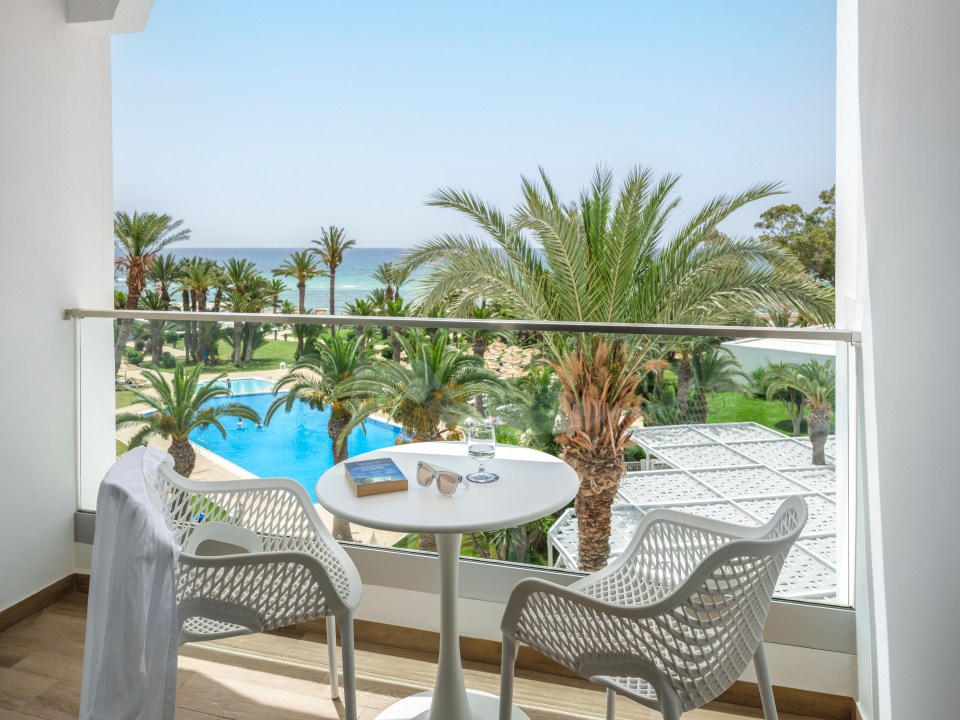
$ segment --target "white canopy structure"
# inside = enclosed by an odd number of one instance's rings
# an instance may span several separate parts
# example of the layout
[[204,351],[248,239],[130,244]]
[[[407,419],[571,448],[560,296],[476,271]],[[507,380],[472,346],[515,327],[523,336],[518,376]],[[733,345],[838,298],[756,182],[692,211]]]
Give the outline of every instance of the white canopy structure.
[[[624,550],[644,513],[657,508],[669,508],[692,514],[747,525],[761,525],[769,519],[786,496],[802,495],[808,506],[809,519],[782,572],[776,595],[787,598],[834,601],[837,594],[837,483],[834,462],[835,440],[831,435],[827,444],[827,466],[812,466],[809,440],[789,437],[753,422],[640,428],[632,431],[633,440],[651,456],[672,469],[628,472],[621,483],[611,522],[611,561]],[[577,568],[578,552],[577,518],[572,509],[566,510],[548,532],[549,563]]]

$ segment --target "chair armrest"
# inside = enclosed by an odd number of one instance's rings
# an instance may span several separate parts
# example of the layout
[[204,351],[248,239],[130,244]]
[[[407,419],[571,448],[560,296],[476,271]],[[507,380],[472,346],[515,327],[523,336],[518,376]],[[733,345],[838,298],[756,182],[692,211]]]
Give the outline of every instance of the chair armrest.
[[264,612],[275,610],[279,588],[284,584],[286,592],[280,591],[279,596],[311,600],[309,593],[298,592],[306,582],[316,583],[323,602],[337,617],[353,610],[339,594],[336,584],[326,568],[315,555],[299,551],[275,551],[270,552],[204,556],[180,554],[177,584],[178,603],[199,598],[230,604],[254,607],[261,605]]

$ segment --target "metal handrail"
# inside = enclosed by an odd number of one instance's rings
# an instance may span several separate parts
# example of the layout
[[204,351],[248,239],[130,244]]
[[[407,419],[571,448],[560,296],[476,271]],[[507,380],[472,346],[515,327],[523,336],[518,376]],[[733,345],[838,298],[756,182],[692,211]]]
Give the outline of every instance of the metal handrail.
[[374,316],[275,314],[245,313],[125,310],[69,309],[64,312],[64,319],[101,318],[204,322],[262,322],[274,324],[367,326],[387,326],[405,328],[440,328],[452,330],[483,329],[498,331],[524,331],[676,336],[728,337],[758,339],[829,340],[856,344],[860,343],[860,333],[856,331],[821,327],[805,328],[786,328],[743,326],[689,325],[664,325],[658,324],[560,321]]

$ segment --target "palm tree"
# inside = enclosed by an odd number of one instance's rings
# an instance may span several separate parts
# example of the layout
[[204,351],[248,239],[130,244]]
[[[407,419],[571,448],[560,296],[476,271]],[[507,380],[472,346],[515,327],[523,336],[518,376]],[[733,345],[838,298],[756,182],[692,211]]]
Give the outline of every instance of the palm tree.
[[[463,354],[449,344],[448,339],[439,333],[432,339],[419,331],[398,339],[407,359],[405,364],[396,359],[376,362],[357,373],[355,377],[342,383],[338,395],[359,403],[358,410],[344,432],[349,432],[374,413],[381,412],[400,424],[411,442],[435,441],[460,436],[459,426],[472,412],[470,400],[479,391],[499,398],[505,394],[505,387],[493,373],[484,368],[479,358]],[[435,537],[424,534],[420,536],[420,550],[436,551]]]
[[829,359],[822,364],[814,358],[805,363],[786,365],[776,378],[772,378],[767,390],[767,399],[774,399],[781,390],[792,389],[805,396],[805,403],[809,410],[807,416],[808,435],[812,446],[812,465],[825,465],[825,446],[830,428],[830,416],[836,388],[836,376]]
[[[166,321],[160,320],[150,320],[149,323],[150,332],[149,349],[152,355],[152,360],[153,364],[159,365],[163,351],[163,335],[166,328]],[[163,300],[162,296],[158,293],[153,291],[145,291],[141,297],[141,306],[146,310],[151,310],[164,311],[169,309],[168,302]]]
[[279,313],[281,305],[280,295],[284,293],[287,289],[285,284],[280,278],[274,278],[270,280],[268,291],[270,295],[272,308],[274,313],[275,314]]
[[[360,298],[348,303],[345,307],[345,314],[355,316],[372,316],[378,314],[379,310],[374,303],[369,300]],[[365,352],[367,341],[373,336],[374,328],[368,325],[357,325],[355,328],[355,334],[360,339],[359,350],[361,353]]]
[[[312,278],[325,276],[326,272],[319,267],[316,256],[309,250],[292,252],[289,258],[280,267],[273,270],[273,275],[290,277],[296,280],[299,296],[299,314],[306,315],[305,297],[306,283]],[[297,355],[298,359],[303,353],[305,331],[297,332],[298,347],[297,345]]]
[[[805,402],[805,395],[790,387],[783,387],[775,392],[769,399],[779,400],[787,411],[791,421],[794,436],[800,436]],[[768,389],[771,383],[781,378],[789,376],[791,364],[783,362],[779,363],[771,363],[766,367],[754,372],[761,395],[768,396]]]
[[710,394],[731,392],[738,393],[746,393],[748,388],[745,382],[748,378],[731,352],[725,348],[708,344],[692,355],[693,389],[693,398],[689,403],[690,417],[693,423],[707,423],[708,399]]
[[526,373],[512,380],[511,384],[514,392],[509,402],[497,408],[497,413],[509,425],[521,430],[518,440],[520,445],[533,448],[554,455],[558,454],[559,447],[555,439],[557,422],[560,411],[559,397],[560,389],[551,365],[545,364],[536,364],[526,368]]
[[[307,404],[311,408],[322,412],[329,406],[331,411],[328,423],[328,433],[331,439],[334,465],[349,458],[345,432],[356,410],[355,401],[337,395],[340,385],[349,380],[370,364],[359,347],[359,339],[343,340],[343,334],[334,334],[329,340],[318,338],[313,347],[313,352],[296,363],[274,388],[274,394],[286,389],[286,394],[276,398],[267,411],[266,418],[268,423],[280,407],[289,413],[297,400]],[[348,520],[334,516],[333,535],[338,540],[352,541],[352,531]]]
[[151,436],[158,435],[171,441],[168,451],[175,460],[174,470],[188,478],[195,467],[196,454],[189,440],[190,433],[197,428],[216,427],[225,438],[227,432],[219,420],[224,417],[234,417],[260,422],[260,416],[253,408],[241,403],[234,402],[212,405],[205,404],[218,397],[229,395],[227,388],[216,383],[227,376],[222,374],[205,383],[199,383],[202,366],[198,365],[188,371],[182,366],[176,366],[170,382],[154,365],[144,370],[143,375],[150,385],[142,390],[130,388],[140,401],[155,410],[148,415],[129,412],[118,415],[116,419],[117,428],[137,425],[141,426],[130,442],[130,447],[142,446]]
[[[657,181],[649,169],[635,168],[626,177],[618,195],[614,192],[611,172],[597,168],[590,186],[573,205],[562,202],[542,168],[539,183],[523,178],[523,201],[509,219],[467,191],[448,189],[434,193],[430,205],[453,209],[473,220],[484,235],[448,234],[423,242],[404,259],[408,267],[425,266],[420,299],[425,306],[452,296],[462,310],[483,297],[495,298],[512,317],[572,321],[683,324],[726,323],[746,307],[787,304],[828,323],[832,318],[832,296],[813,282],[790,253],[765,240],[732,239],[716,232],[717,225],[743,206],[778,192],[779,184],[759,184],[739,194],[712,199],[669,238],[663,231],[680,200],[672,195],[679,178],[670,174]],[[561,384],[561,402],[567,425],[559,437],[563,458],[577,471],[581,482],[575,505],[579,520],[580,569],[592,571],[605,567],[609,554],[610,508],[625,468],[622,453],[629,427],[640,415],[641,398],[637,392],[655,338],[630,339],[619,336],[556,334],[540,343]]]
[[[215,286],[221,275],[219,265],[213,260],[203,257],[194,257],[184,262],[180,283],[189,299],[189,306],[183,309],[198,312],[205,312],[210,289]],[[219,328],[217,323],[211,323],[201,329],[201,323],[191,321],[185,337],[190,337],[189,343],[185,343],[187,351],[186,359],[202,363],[215,354],[215,343],[214,338]]]
[[405,264],[401,264],[390,262],[385,262],[380,264],[372,275],[372,278],[383,284],[385,289],[385,299],[389,302],[399,295],[400,287],[408,280],[410,273],[410,268]]
[[329,314],[335,315],[335,281],[337,268],[342,264],[345,251],[355,246],[357,241],[350,239],[346,239],[346,229],[330,225],[332,226],[321,231],[321,239],[311,241],[319,247],[311,249],[327,267],[330,280],[329,291]]
[[[471,343],[473,354],[483,360],[491,337],[497,334],[492,331],[480,328],[464,331]],[[487,306],[484,301],[478,306],[472,308],[467,317],[471,319],[492,319],[498,316],[494,310]],[[484,413],[484,399],[482,394],[477,394],[474,399],[475,412],[482,417]]]
[[173,287],[179,280],[182,268],[181,262],[171,253],[163,255],[157,255],[147,274],[149,282],[153,284],[154,289],[168,307],[171,299],[171,291]]
[[[191,230],[181,227],[184,222],[165,214],[134,212],[132,216],[124,211],[116,211],[114,225],[115,246],[121,253],[115,265],[126,273],[127,296],[124,309],[132,310],[137,308],[140,296],[145,288],[147,275],[159,252],[169,245],[189,238]],[[115,372],[118,371],[133,320],[126,319],[121,322],[120,330],[115,346]]]

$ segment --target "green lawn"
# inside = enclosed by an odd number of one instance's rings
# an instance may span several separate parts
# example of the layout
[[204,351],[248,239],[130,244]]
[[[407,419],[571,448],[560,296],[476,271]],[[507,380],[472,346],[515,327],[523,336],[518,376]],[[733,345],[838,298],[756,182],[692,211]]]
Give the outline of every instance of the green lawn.
[[[792,436],[793,429],[788,413],[780,402],[770,401],[750,395],[744,395],[737,393],[718,393],[709,402],[707,423],[754,422],[777,430]],[[801,427],[801,432],[806,433],[806,426],[805,421]]]
[[130,390],[117,390],[115,393],[115,405],[116,409],[127,407],[133,404],[139,400]]
[[[231,373],[241,371],[273,370],[279,368],[280,362],[284,362],[289,366],[293,364],[297,343],[293,341],[276,340],[268,339],[263,345],[254,351],[252,360],[239,367],[229,362],[232,352],[230,345],[223,341],[219,342],[217,352],[218,356],[228,361],[215,365],[205,365],[202,374],[208,374]],[[172,370],[163,368],[164,372],[172,372]]]

